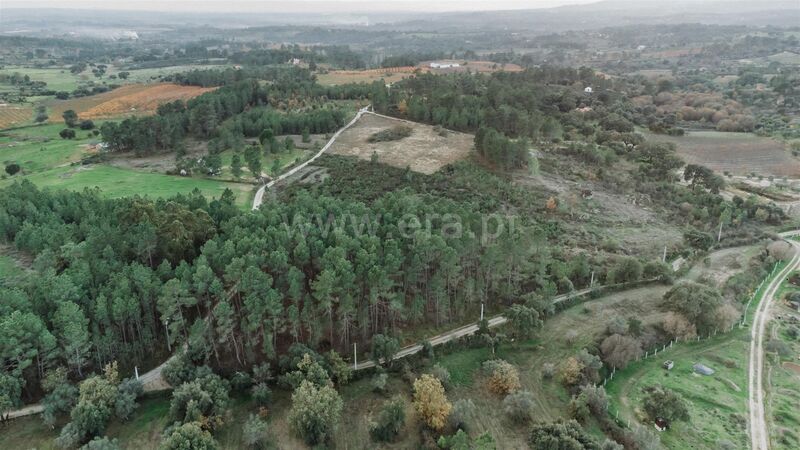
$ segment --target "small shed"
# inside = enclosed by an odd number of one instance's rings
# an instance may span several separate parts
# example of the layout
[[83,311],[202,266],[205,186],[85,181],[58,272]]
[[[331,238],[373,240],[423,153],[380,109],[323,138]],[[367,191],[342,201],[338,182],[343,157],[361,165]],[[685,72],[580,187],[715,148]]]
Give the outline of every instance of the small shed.
[[669,371],[670,370],[674,367],[674,361],[670,360],[666,360],[662,365],[664,369]]
[[654,425],[657,430],[661,432],[666,430],[669,428],[669,424],[667,420],[664,418],[659,417],[655,419]]
[[714,374],[715,372],[714,370],[702,364],[698,363],[696,363],[693,367],[694,372],[702,375],[706,375],[709,376]]
[[593,88],[589,86],[587,86],[586,88],[585,86],[584,92],[587,94],[592,94],[593,92]]

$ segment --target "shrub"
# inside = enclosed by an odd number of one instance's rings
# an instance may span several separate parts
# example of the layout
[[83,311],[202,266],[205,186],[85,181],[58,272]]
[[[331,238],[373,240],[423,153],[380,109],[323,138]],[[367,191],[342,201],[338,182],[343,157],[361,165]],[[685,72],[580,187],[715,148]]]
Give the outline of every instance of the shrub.
[[446,397],[444,389],[439,380],[428,374],[424,374],[414,382],[414,387],[413,400],[415,409],[427,426],[434,430],[439,430],[443,429],[452,408],[452,406]]
[[643,409],[650,419],[654,420],[658,417],[662,417],[670,421],[674,421],[678,420],[687,421],[689,417],[688,409],[685,401],[681,395],[671,390],[659,385],[658,386],[650,387],[643,401]]
[[59,132],[59,136],[64,139],[73,139],[77,136],[74,130],[67,128],[65,129],[64,129]]
[[247,448],[254,449],[264,449],[268,447],[269,439],[268,425],[259,417],[257,415],[251,414],[242,427],[242,439]]
[[368,138],[368,142],[374,143],[379,142],[387,142],[400,140],[410,136],[414,132],[410,127],[403,125],[398,125],[391,128],[383,130],[373,134]]
[[468,430],[476,409],[474,403],[469,399],[460,399],[453,403],[452,409],[448,421],[450,425],[453,429],[459,429]]
[[405,409],[403,401],[401,397],[397,397],[385,402],[376,422],[370,423],[370,434],[374,440],[378,441],[387,442],[393,441],[399,433],[405,422]]
[[503,408],[506,415],[513,421],[519,423],[526,423],[532,420],[535,403],[533,394],[525,390],[519,390],[506,396],[503,402]]
[[288,420],[294,430],[298,432],[309,445],[321,444],[328,440],[337,426],[343,407],[342,399],[336,391],[329,385],[319,387],[308,381],[304,380],[292,395],[292,406],[288,416]]
[[5,172],[9,175],[13,176],[21,170],[21,168],[18,164],[14,163],[11,163],[5,166]]
[[519,373],[515,367],[506,361],[497,359],[484,362],[483,367],[484,372],[489,376],[488,382],[489,390],[497,394],[507,394],[515,391],[520,388]]
[[386,373],[379,373],[373,376],[371,384],[372,384],[372,388],[374,392],[383,393],[386,391],[387,385],[388,377]]
[[272,392],[268,385],[264,382],[253,385],[251,390],[251,394],[253,398],[259,406],[267,406],[270,402],[272,398]]
[[444,367],[436,363],[431,370],[431,375],[438,379],[446,389],[450,387],[450,383],[451,377],[450,372]]

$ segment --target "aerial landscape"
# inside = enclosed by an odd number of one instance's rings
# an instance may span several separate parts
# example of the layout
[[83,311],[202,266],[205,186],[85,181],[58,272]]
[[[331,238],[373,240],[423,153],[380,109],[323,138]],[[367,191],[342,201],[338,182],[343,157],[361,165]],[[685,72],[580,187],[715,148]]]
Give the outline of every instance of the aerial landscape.
[[0,448],[113,450],[310,449],[597,450],[791,450],[800,448],[800,1],[632,0],[365,1],[11,0],[0,3]]

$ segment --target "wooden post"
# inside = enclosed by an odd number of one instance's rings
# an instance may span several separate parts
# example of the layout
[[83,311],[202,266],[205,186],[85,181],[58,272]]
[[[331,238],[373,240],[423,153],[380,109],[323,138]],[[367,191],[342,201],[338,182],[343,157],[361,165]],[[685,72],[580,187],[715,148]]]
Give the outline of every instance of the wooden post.
[[357,343],[354,343],[354,370],[357,370]]

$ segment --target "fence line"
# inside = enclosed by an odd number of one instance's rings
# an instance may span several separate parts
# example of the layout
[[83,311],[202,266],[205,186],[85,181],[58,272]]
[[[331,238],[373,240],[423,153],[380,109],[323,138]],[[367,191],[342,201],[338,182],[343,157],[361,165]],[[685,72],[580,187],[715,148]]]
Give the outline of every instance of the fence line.
[[[762,280],[758,287],[748,301],[742,315],[742,319],[731,325],[729,329],[723,330],[724,333],[730,333],[736,328],[737,324],[741,329],[746,323],[747,315],[751,302],[762,294],[761,290],[765,284],[773,279],[780,262],[776,262],[769,274],[766,278]],[[676,337],[667,343],[660,346],[656,346],[649,350],[645,351],[644,356],[640,355],[636,358],[635,362],[655,357],[673,347],[674,343],[681,343],[681,337]],[[631,419],[624,420],[619,418],[620,409],[614,410],[613,406],[609,403],[606,409],[609,415],[619,426],[631,429]],[[693,338],[683,338],[684,342],[689,341],[698,342],[715,337],[718,333],[718,328],[703,337],[698,335]],[[612,381],[617,370],[613,366],[611,374],[604,378],[602,382],[595,385],[597,387],[605,387],[609,381]],[[637,428],[641,426],[636,422]]]

